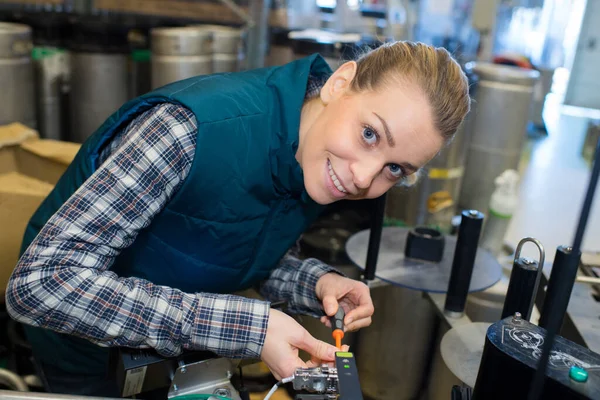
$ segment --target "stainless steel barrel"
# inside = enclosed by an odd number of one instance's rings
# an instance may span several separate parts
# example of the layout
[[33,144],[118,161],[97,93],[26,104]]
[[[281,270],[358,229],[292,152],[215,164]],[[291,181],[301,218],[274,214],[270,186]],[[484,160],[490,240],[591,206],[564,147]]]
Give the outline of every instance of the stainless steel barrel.
[[176,81],[189,78],[198,75],[212,74],[212,31],[202,26],[191,26],[176,28],[156,28],[151,31],[151,38],[152,60],[151,64],[152,88],[157,88]]
[[239,70],[239,56],[236,54],[213,54],[212,59],[212,65],[213,73],[235,72]]
[[37,128],[36,117],[36,108],[34,102],[34,72],[31,58],[32,42],[32,31],[28,25],[0,22],[0,125],[7,124],[13,122],[19,122],[33,128]]
[[518,169],[520,159],[526,135],[530,109],[535,84],[539,76],[537,71],[487,63],[474,63],[469,66],[479,78],[478,87],[474,102],[472,134],[467,152],[466,165],[459,202],[459,206],[464,209],[476,209],[485,212],[488,208],[489,201],[494,189],[494,179],[507,169]]
[[33,54],[35,71],[38,129],[41,137],[49,139],[60,140],[66,139],[65,134],[63,102],[63,88],[68,66],[68,55],[64,49],[48,47],[35,47]]
[[70,140],[76,142],[83,142],[113,113],[119,109],[128,99],[128,54],[123,54],[71,52],[71,86],[70,101],[71,123],[71,135]]
[[206,25],[205,28],[209,29],[212,33],[212,50],[213,54],[238,54],[243,53],[244,45],[244,39],[245,35],[243,30],[237,28],[215,25]]

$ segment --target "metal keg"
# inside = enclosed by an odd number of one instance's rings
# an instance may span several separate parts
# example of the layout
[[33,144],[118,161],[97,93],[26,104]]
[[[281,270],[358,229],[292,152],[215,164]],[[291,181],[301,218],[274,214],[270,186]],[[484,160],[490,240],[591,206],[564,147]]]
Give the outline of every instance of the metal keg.
[[166,28],[156,28],[151,31],[151,38],[152,60],[151,64],[152,88],[157,88],[173,82],[199,75],[212,74],[212,34],[211,30],[201,26],[192,26],[190,27]]
[[68,55],[65,49],[49,47],[35,47],[33,53],[33,59],[35,70],[38,129],[41,137],[48,139],[61,140],[65,139],[64,112],[64,88],[69,66]]
[[73,51],[71,55],[71,87],[70,100],[71,122],[71,134],[70,141],[82,143],[102,125],[106,119],[121,107],[128,99],[128,54],[122,54],[77,52]]
[[495,188],[494,179],[507,169],[518,169],[520,159],[525,140],[534,88],[540,72],[516,67],[486,63],[471,63],[468,67],[478,76],[479,81],[473,109],[472,133],[467,152],[466,165],[459,202],[460,209],[468,209],[487,210],[491,196]]
[[0,22],[0,105],[0,125],[15,122],[19,122],[32,128],[37,128],[36,117],[36,107],[34,101],[34,72],[31,58],[32,42],[32,30],[28,25]]
[[244,47],[245,32],[241,29],[231,27],[216,25],[207,25],[204,27],[212,32],[212,50],[213,54],[238,54],[243,53]]
[[235,72],[239,70],[239,56],[236,54],[213,54],[212,59],[212,65],[213,73]]

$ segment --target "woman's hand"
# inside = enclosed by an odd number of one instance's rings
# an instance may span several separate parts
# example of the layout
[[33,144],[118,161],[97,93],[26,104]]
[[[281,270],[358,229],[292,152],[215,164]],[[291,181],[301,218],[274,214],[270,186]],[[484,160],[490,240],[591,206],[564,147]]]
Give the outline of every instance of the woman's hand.
[[331,328],[329,317],[334,316],[341,304],[345,312],[344,325],[346,331],[354,331],[369,326],[372,322],[371,317],[374,312],[374,308],[370,293],[368,286],[361,282],[347,278],[335,273],[327,273],[320,278],[316,285],[316,293],[318,298],[322,301],[325,312],[328,316],[323,316],[320,321]]
[[[319,366],[323,364],[330,363],[335,360],[335,352],[339,350],[334,346],[316,339],[304,328],[291,317],[277,310],[271,309],[270,312],[267,331],[261,355],[261,359],[269,368],[277,380],[292,376],[296,368],[303,368]],[[299,348],[311,355],[311,360],[306,363],[299,358]]]

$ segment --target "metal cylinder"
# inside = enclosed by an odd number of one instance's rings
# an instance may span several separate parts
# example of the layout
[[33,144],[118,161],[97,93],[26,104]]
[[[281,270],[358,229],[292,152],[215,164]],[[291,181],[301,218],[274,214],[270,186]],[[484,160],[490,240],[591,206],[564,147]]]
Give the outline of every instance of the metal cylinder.
[[367,399],[388,400],[410,400],[419,398],[421,389],[427,378],[427,365],[435,334],[436,314],[432,304],[420,292],[395,286],[385,286],[370,289],[376,313],[372,316],[372,324],[367,328],[359,331],[357,348],[360,354],[357,358],[357,365],[363,393]]
[[105,120],[128,100],[128,54],[73,52],[71,56],[71,87],[70,100],[71,122],[71,141],[82,143],[99,128]]
[[487,210],[491,196],[494,190],[494,179],[507,169],[518,169],[520,159],[526,135],[530,106],[533,96],[534,86],[539,76],[537,71],[508,66],[485,63],[470,63],[468,67],[478,76],[479,80],[473,108],[472,133],[467,151],[466,164],[458,206],[462,209]]
[[0,105],[0,125],[15,122],[19,122],[32,128],[37,128],[34,100],[34,72],[31,58],[32,42],[32,31],[28,25],[0,22]]
[[199,75],[204,75],[212,73],[212,31],[204,26],[191,26],[176,28],[154,28],[151,33],[151,44],[152,54],[151,65],[152,87],[154,89],[173,82]]
[[212,61],[212,69],[213,73],[218,73],[235,72],[239,70],[239,56],[236,54],[213,54]]
[[574,253],[572,248],[565,246],[559,246],[556,251],[551,273],[549,278],[543,306],[540,317],[539,326],[543,328],[548,328],[548,324],[552,314],[555,316],[560,315],[560,321],[559,328],[562,324],[562,320],[565,313],[571,296],[572,288],[577,272],[577,267],[571,268],[574,265],[578,265],[582,252]]
[[64,49],[47,47],[36,47],[34,50],[34,61],[36,85],[37,115],[40,136],[48,139],[61,140],[65,139],[64,111],[64,101],[63,88],[68,68],[68,56]]
[[151,34],[151,45],[152,53],[161,55],[184,56],[208,55],[212,53],[212,34],[211,30],[202,26],[190,26],[186,27],[178,27],[156,28],[152,29]]
[[484,216],[481,212],[474,210],[466,210],[461,213],[462,220],[459,229],[458,235],[445,304],[445,310],[450,313],[463,314],[465,307],[478,246],[479,239]]
[[238,54],[243,53],[244,47],[244,41],[245,35],[243,30],[237,28],[215,25],[206,25],[205,27],[212,32],[212,52],[215,54]]
[[531,316],[531,311],[534,299],[533,293],[535,288],[538,272],[538,262],[527,258],[520,258],[514,261],[508,288],[501,317],[503,319],[518,312],[522,315],[524,319],[529,320]]
[[152,84],[153,89],[163,86],[170,83],[200,75],[212,74],[212,58],[210,55],[198,56],[171,56],[153,55],[151,64]]

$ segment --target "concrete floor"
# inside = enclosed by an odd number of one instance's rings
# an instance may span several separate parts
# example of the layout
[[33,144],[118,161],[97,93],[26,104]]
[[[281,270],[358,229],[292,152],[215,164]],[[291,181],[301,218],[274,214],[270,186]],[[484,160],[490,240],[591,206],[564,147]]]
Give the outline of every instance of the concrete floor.
[[[512,219],[504,240],[512,246],[516,246],[520,240],[528,236],[536,238],[541,241],[545,248],[547,260],[551,261],[558,245],[572,245],[589,179],[590,167],[581,156],[581,149],[590,119],[600,119],[600,111],[584,110],[562,106],[560,95],[549,95],[544,112],[544,117],[548,131],[548,136],[528,142],[521,169],[520,205]],[[596,193],[590,217],[587,225],[582,247],[582,251],[600,251],[600,193]],[[532,244],[528,244],[524,250],[524,255],[537,258],[537,251]]]

